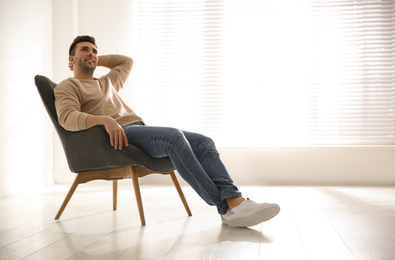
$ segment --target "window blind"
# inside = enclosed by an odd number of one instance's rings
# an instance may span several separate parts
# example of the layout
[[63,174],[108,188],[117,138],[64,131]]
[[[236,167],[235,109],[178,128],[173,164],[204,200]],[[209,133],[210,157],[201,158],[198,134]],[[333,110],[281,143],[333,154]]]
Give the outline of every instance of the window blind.
[[140,98],[136,105],[148,124],[174,126],[186,130],[201,132],[214,138],[219,146],[275,146],[356,145],[394,145],[395,59],[395,5],[393,0],[361,0],[357,1],[341,0],[336,1],[250,0],[237,1],[227,0],[136,0],[133,6],[132,33],[135,64],[135,87]]

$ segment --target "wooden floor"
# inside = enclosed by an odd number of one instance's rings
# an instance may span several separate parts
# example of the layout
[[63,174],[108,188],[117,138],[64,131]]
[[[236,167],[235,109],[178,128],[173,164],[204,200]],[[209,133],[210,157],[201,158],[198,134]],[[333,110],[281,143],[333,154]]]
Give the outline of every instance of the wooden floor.
[[156,259],[199,259],[235,259],[239,260],[270,259],[311,259],[315,260],[328,259],[334,260],[347,259],[395,259],[395,188],[307,187],[241,187],[244,195],[258,201],[278,202],[282,209],[279,215],[274,219],[251,228],[232,228],[221,224],[215,208],[207,206],[189,187],[183,187],[187,199],[193,213],[193,217],[188,217],[174,188],[165,186],[141,186],[147,224],[144,228],[140,226],[132,185],[127,180],[120,183],[118,210],[112,212],[111,183],[99,181],[82,185],[77,190],[59,221],[53,219],[69,187],[63,186],[50,187],[41,193],[17,195],[0,198],[0,259],[48,259],[52,260],[71,259]]

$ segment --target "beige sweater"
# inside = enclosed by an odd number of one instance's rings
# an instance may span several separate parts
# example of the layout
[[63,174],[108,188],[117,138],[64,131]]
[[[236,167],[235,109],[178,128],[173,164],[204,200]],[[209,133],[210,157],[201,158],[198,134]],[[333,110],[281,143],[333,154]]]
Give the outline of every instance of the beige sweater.
[[87,129],[86,122],[86,118],[90,115],[107,115],[112,117],[122,126],[138,121],[143,121],[137,114],[125,104],[118,94],[118,92],[122,87],[128,77],[132,67],[133,62],[131,58],[120,55],[112,55],[110,62],[111,71],[108,74],[100,78],[91,80],[87,79],[83,79],[69,78],[58,84],[54,91],[55,97],[55,105],[60,125],[70,131],[78,131]]

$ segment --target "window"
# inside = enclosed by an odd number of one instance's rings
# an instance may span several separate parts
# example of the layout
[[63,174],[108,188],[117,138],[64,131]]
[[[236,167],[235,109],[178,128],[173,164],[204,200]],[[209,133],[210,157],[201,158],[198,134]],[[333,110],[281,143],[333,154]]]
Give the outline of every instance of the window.
[[132,35],[134,43],[132,52],[135,59],[134,87],[141,98],[135,105],[149,125],[165,125],[206,134],[214,138],[219,146],[269,146],[362,145],[395,145],[394,133],[395,19],[394,1],[386,0],[333,1],[255,0],[205,0],[136,0],[133,6]]

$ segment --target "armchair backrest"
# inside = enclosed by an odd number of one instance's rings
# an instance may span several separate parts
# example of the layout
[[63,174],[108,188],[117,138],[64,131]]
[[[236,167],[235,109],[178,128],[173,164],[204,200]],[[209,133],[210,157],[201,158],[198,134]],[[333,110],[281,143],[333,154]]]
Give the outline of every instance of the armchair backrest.
[[57,113],[55,108],[55,104],[54,89],[58,85],[46,77],[41,75],[37,75],[35,78],[35,84],[37,88],[44,105],[57,132],[63,144],[64,140],[64,136],[65,132],[67,132],[63,127],[62,128],[58,122],[58,120]]

